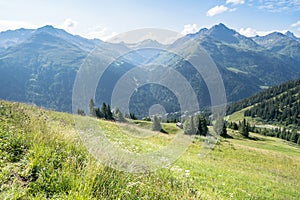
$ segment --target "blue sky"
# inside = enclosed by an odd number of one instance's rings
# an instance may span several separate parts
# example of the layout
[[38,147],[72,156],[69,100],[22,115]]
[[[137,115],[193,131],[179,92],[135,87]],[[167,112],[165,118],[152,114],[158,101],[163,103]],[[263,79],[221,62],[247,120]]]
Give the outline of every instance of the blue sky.
[[11,29],[23,28],[36,28],[49,24],[54,26],[85,37],[106,39],[116,34],[140,28],[162,28],[184,33],[194,32],[204,27],[208,28],[219,23],[223,23],[227,26],[234,29],[247,36],[264,35],[273,31],[278,31],[283,32],[290,30],[300,37],[300,0],[180,0],[105,0],[81,0],[76,1],[66,0],[29,0],[25,1],[17,0],[0,0],[0,31]]

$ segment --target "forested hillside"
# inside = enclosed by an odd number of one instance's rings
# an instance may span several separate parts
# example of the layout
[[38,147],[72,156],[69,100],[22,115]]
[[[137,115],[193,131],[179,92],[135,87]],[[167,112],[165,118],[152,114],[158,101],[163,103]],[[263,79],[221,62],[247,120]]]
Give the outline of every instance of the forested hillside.
[[282,93],[279,93],[282,89],[279,85],[275,92],[280,94],[274,96],[268,99],[263,99],[257,104],[245,111],[244,116],[250,116],[254,118],[260,117],[263,121],[270,123],[279,123],[287,126],[292,124],[300,127],[300,89],[299,80],[295,81],[291,81],[287,90],[283,91]]
[[300,119],[300,95],[299,97],[300,89],[300,79],[292,80],[278,86],[275,86],[265,90],[256,95],[242,100],[236,103],[229,105],[227,109],[227,114],[231,114],[242,109],[247,107],[252,106],[252,107],[245,111],[244,115],[253,117],[253,118],[257,117],[261,119],[265,122],[272,123],[276,122],[284,125],[288,125],[293,124],[299,127]]

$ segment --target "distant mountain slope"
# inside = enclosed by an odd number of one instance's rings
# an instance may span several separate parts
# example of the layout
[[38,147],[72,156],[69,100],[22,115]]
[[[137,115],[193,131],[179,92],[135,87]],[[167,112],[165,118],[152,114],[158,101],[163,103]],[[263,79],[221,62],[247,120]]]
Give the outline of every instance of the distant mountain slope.
[[[265,46],[258,44],[250,38],[241,35],[235,31],[226,27],[224,24],[220,24],[208,29],[202,29],[197,33],[186,36],[192,38],[196,41],[209,53],[218,67],[222,75],[227,92],[228,101],[235,101],[249,96],[261,90],[261,87],[276,85],[286,81],[300,77],[300,63],[298,59],[300,56],[300,49],[295,49],[294,54],[281,54],[281,52],[273,52]],[[287,40],[292,40],[286,36],[277,40],[279,41],[289,39]],[[181,47],[183,39],[180,39],[176,44]],[[293,43],[300,45],[300,43],[293,39]]]
[[12,46],[18,45],[26,40],[30,37],[31,37],[34,31],[33,29],[28,29],[20,28],[22,29],[14,30],[10,30],[3,32],[0,33],[0,51],[2,51]]
[[[82,39],[71,35],[62,30],[61,30],[48,26],[35,30],[31,36],[18,45],[10,47],[4,51],[0,52],[0,58],[1,84],[0,97],[6,99],[10,100],[28,102],[49,108],[64,111],[71,111],[71,99],[73,83],[76,75],[76,70],[79,68],[82,61],[87,55],[88,51],[83,51],[79,44]],[[69,39],[73,37],[73,40]]]
[[[203,47],[215,62],[224,82],[228,102],[236,101],[249,96],[261,90],[261,88],[274,85],[300,77],[300,52],[298,39],[291,34],[281,35],[274,33],[275,43],[267,37],[248,38],[231,29],[227,28],[224,24],[219,24],[209,29],[202,29],[197,33],[188,35],[169,45],[163,45],[153,40],[146,40],[136,44],[127,44],[123,43],[115,44],[105,42],[98,40],[91,40],[70,34],[63,30],[48,26],[43,27],[33,30],[22,29],[0,33],[0,98],[9,100],[27,102],[52,109],[71,112],[72,89],[77,72],[89,53],[95,48],[100,50],[104,57],[109,57],[115,53],[127,51],[138,48],[145,49],[149,48],[160,49],[177,49],[192,54],[197,50],[189,45],[190,39]],[[98,89],[96,103],[100,104],[104,101],[110,101],[110,96],[117,80],[128,71],[139,65],[156,64],[162,64],[173,68],[184,76],[190,83],[203,107],[210,106],[210,100],[205,83],[189,63],[171,54],[166,56],[153,51],[132,52],[125,57],[121,57],[111,64],[101,80],[103,84]],[[163,102],[168,104],[167,112],[173,112],[178,106],[171,93],[157,86],[143,88],[133,95],[132,105],[138,105],[134,111],[140,110],[142,115],[148,113],[147,106]]]
[[300,62],[300,44],[299,39],[295,37],[292,33],[289,32],[285,35],[281,33],[275,32],[262,37],[254,37],[253,40],[258,43],[258,44],[275,53],[281,54],[296,60]]

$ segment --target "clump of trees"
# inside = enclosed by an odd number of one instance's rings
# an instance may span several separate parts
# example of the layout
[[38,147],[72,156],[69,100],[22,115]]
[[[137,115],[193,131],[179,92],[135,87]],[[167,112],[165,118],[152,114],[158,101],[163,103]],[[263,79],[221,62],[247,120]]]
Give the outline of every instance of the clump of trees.
[[233,122],[228,123],[228,128],[235,130],[238,130],[241,135],[245,137],[249,137],[249,132],[254,132],[255,126],[251,126],[249,122],[244,118],[243,120],[238,122],[239,123]]
[[228,123],[228,126],[230,129],[237,130],[244,136],[247,137],[249,137],[249,132],[253,132],[266,136],[279,138],[284,140],[292,142],[297,144],[300,145],[300,133],[296,131],[298,130],[292,128],[289,130],[285,128],[275,128],[271,129],[255,127],[256,126],[251,126],[244,118],[242,122],[239,121],[238,123],[234,122],[232,122]]
[[78,109],[77,112],[78,115],[85,116],[85,114],[84,110],[80,109]]
[[92,117],[96,117],[101,118],[108,120],[114,120],[113,114],[112,112],[109,103],[107,106],[105,102],[103,102],[101,108],[98,107],[97,109],[95,106],[95,104],[93,99],[91,99],[89,105],[90,116]]
[[194,135],[201,135],[205,136],[208,132],[208,129],[207,124],[208,126],[207,120],[205,116],[197,115],[196,116],[192,116],[184,121],[183,126],[184,132],[185,134]]
[[300,145],[300,133],[295,129],[291,129],[289,130],[285,128],[275,128],[271,129],[263,128],[255,128],[254,132],[255,132],[262,135],[267,136],[279,138],[284,140],[292,142],[297,144]]

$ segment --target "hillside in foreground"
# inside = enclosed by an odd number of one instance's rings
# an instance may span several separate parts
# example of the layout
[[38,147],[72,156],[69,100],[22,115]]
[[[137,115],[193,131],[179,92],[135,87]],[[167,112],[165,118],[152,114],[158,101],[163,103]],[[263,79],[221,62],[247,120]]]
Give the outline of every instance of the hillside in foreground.
[[[83,145],[74,127],[74,118],[81,118],[81,116],[73,116],[69,114],[44,110],[30,105],[0,101],[0,199],[136,199],[140,198],[145,199],[298,199],[300,195],[300,147],[286,141],[250,133],[252,139],[242,138],[238,133],[228,129],[228,133],[234,138],[230,139],[220,139],[209,154],[202,159],[199,155],[204,138],[200,137],[194,138],[187,151],[172,165],[155,171],[141,174],[134,174],[115,170],[98,163],[87,151]],[[102,120],[98,120],[101,128],[113,134],[111,138],[116,141],[123,141],[123,147],[129,151],[138,152],[162,147],[174,137],[176,131],[175,124],[163,124],[164,129],[169,130],[169,134],[157,134],[150,138],[139,140],[128,136],[124,137],[126,130],[121,127],[117,128],[115,123]]]

